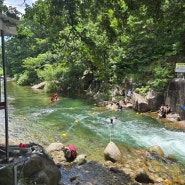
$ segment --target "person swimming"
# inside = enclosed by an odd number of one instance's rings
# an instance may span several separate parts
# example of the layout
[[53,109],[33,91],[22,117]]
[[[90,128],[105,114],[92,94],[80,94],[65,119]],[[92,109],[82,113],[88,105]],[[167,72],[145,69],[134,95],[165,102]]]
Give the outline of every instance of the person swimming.
[[112,117],[111,119],[110,117],[110,123],[109,124],[113,125],[115,121],[117,118],[116,117]]
[[58,95],[59,94],[55,93],[50,97],[50,102],[53,102],[58,100]]

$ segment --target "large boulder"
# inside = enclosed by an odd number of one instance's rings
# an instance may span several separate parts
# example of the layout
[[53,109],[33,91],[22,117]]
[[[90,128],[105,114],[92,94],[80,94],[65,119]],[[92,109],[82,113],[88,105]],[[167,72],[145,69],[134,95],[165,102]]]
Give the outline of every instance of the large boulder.
[[151,91],[148,91],[145,97],[146,100],[148,104],[148,109],[152,111],[156,111],[160,109],[158,108],[163,104],[164,100],[164,96],[163,93],[152,91],[154,90],[149,90]]
[[171,80],[169,83],[165,93],[165,104],[170,106],[173,112],[175,112],[179,113],[181,119],[184,120],[185,118],[185,109],[183,109],[183,107],[185,104],[185,79],[181,78],[178,78]]
[[147,112],[149,110],[148,105],[148,103],[144,97],[139,94],[135,93],[133,93],[132,97],[132,101],[133,109],[139,112]]
[[44,89],[44,88],[47,84],[47,82],[42,82],[39,84],[37,84],[31,87],[34,89]]
[[[0,184],[5,185],[7,185],[14,184],[15,178],[17,175],[17,179],[26,184],[30,184],[49,185],[58,185],[60,181],[61,177],[61,173],[59,169],[54,162],[44,150],[41,146],[34,144],[28,144],[30,145],[25,145],[25,148],[21,148],[21,147],[16,145],[12,146],[10,146],[10,158],[11,162],[5,168],[0,170]],[[17,174],[16,173],[14,178],[14,174],[13,171],[14,167],[17,167]],[[19,179],[18,177],[22,177]],[[6,166],[6,164],[3,165]]]
[[109,142],[109,143],[105,149],[104,152],[104,156],[105,160],[109,160],[113,162],[116,162],[121,161],[121,153],[119,149],[116,145],[115,143],[111,142]]
[[23,172],[23,178],[28,179],[29,179],[29,181],[36,183],[34,184],[45,185],[56,185],[59,183],[61,176],[60,170],[58,168],[53,161],[43,150],[42,153],[36,151],[35,153],[31,154],[30,158],[29,159],[25,164]]

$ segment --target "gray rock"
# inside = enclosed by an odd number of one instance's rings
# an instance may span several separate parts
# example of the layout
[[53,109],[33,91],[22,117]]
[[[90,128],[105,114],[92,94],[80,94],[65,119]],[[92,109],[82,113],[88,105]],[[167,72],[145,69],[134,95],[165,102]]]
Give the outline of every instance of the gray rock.
[[161,157],[164,157],[165,155],[163,151],[160,146],[156,145],[153,146],[152,145],[149,149],[149,152],[153,154],[155,154]]
[[28,179],[33,182],[40,185],[57,185],[60,180],[61,176],[60,170],[58,168],[55,164],[52,159],[50,159],[48,155],[43,153],[42,155],[35,153],[31,155],[29,160],[26,163],[24,167],[23,174],[23,178]]
[[104,156],[105,160],[109,160],[113,162],[121,161],[121,153],[119,149],[115,143],[111,142],[109,142],[109,143],[105,149],[104,152]]
[[61,143],[57,142],[55,143],[51,143],[46,149],[47,153],[50,153],[54,151],[59,151],[63,149],[64,147],[65,146]]
[[78,163],[76,164],[81,165],[87,162],[86,159],[87,156],[84,154],[80,154],[82,155],[78,155],[75,160],[74,163]]
[[[31,145],[26,145],[29,147],[22,149],[18,147],[20,146],[15,146],[12,148],[16,148],[15,152],[12,151],[11,153],[13,160],[12,165],[11,165],[7,168],[0,170],[0,184],[5,185],[7,185],[14,184],[14,180],[13,167],[16,164],[21,164],[17,168],[17,176],[18,178],[21,174],[21,183],[28,184],[50,185],[58,185],[58,182],[59,184],[61,178],[61,174],[59,169],[55,164],[54,162],[44,150],[43,147],[42,147],[38,145],[35,144]],[[19,150],[19,153],[16,152]]]
[[147,112],[149,110],[148,105],[148,103],[144,97],[139,94],[135,93],[133,93],[132,97],[132,101],[133,109],[139,112]]
[[177,78],[170,81],[165,93],[165,104],[170,106],[173,112],[175,112],[179,113],[180,117],[181,120],[185,120],[185,111],[182,107],[184,104],[185,106],[185,79],[181,78]]

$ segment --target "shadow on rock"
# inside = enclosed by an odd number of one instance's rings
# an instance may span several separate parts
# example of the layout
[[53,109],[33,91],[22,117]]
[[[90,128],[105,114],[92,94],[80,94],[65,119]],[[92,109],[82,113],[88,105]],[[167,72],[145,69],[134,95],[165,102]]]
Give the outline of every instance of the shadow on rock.
[[75,164],[72,165],[72,164],[62,166],[60,169],[62,176],[61,180],[61,184],[65,185],[80,184],[85,184],[90,185],[94,184],[99,185],[117,185],[115,184],[124,185],[129,185],[127,184],[137,185],[138,183],[132,181],[132,180],[129,175],[126,174],[122,172],[118,169],[112,169],[97,163],[98,162],[92,161],[91,162],[85,163],[86,164],[80,166]]

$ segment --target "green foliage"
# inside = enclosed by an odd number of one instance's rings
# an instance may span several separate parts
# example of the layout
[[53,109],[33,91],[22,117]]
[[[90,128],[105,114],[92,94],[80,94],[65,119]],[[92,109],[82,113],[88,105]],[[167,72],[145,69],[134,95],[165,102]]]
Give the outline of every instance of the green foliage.
[[80,67],[82,66],[80,65],[74,65],[70,68],[65,68],[62,72],[61,76],[60,76],[59,80],[61,84],[62,89],[66,91],[78,92],[79,93],[83,90],[84,82],[82,78],[84,69]]
[[45,64],[46,64],[50,61],[47,61],[50,59],[48,54],[47,53],[45,54],[40,54],[36,57],[38,58],[34,58],[30,57],[25,59],[23,63],[23,67],[27,70],[31,70],[29,71],[43,69]]
[[57,67],[50,64],[45,64],[44,68],[43,70],[39,70],[38,69],[37,74],[40,80],[46,81],[50,81],[56,79],[57,73],[60,72],[60,68],[57,68]]
[[154,91],[160,91],[164,90],[165,86],[166,87],[168,80],[166,79],[162,79],[158,78],[160,79],[155,79],[151,84],[153,88],[154,89],[156,90]]
[[34,83],[35,81],[36,83],[37,78],[35,78],[35,74],[36,75],[34,71],[32,72],[25,71],[24,73],[20,75],[18,81],[17,79],[17,84],[20,85],[24,86],[29,85],[33,85]]
[[167,67],[163,67],[163,66],[159,61],[157,64],[156,63],[154,67],[153,65],[153,80],[150,85],[151,85],[151,87],[157,91],[159,91],[163,90],[166,86],[169,78],[168,77],[170,73],[169,69]]
[[46,83],[48,84],[44,87],[44,91],[48,93],[53,93],[51,92],[55,93],[53,92],[59,92],[60,91],[60,87],[57,81],[50,81]]
[[1,66],[0,68],[0,76],[4,75],[3,74],[3,70]]
[[[52,61],[53,54],[52,56],[50,52],[44,54],[40,54],[35,58],[30,57],[25,59],[23,63],[23,68],[24,66],[25,71],[23,76],[20,76],[21,79],[19,79],[20,83],[26,78],[26,76],[30,79],[25,81],[29,84],[26,84],[26,85],[33,84],[36,82],[44,81],[48,81],[52,80],[56,78],[56,73],[57,73],[59,69],[49,63]],[[25,82],[23,83],[25,84]]]
[[144,95],[149,91],[150,87],[151,86],[146,85],[148,86],[141,86],[139,89],[139,87],[134,90],[139,94]]
[[183,1],[165,0],[148,1],[144,0],[137,1],[131,0],[119,0],[115,1],[99,0],[92,1],[86,0],[82,1],[76,0],[61,1],[51,0],[42,1],[38,0],[33,7],[26,6],[26,14],[22,17],[22,24],[18,26],[18,30],[17,35],[6,41],[7,51],[7,71],[10,76],[20,76],[18,83],[24,85],[28,85],[44,81],[58,81],[60,84],[52,83],[47,86],[47,91],[56,90],[58,84],[63,89],[67,91],[81,92],[92,84],[107,83],[122,83],[125,77],[132,76],[136,81],[137,90],[141,93],[145,93],[149,87],[159,90],[163,89],[168,81],[174,76],[175,61],[167,60],[171,57],[180,55],[184,55],[185,43],[184,33],[185,29],[184,25],[185,13],[184,5]]

